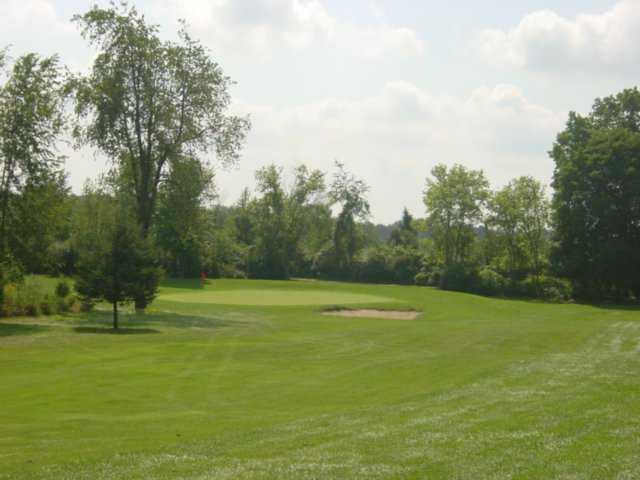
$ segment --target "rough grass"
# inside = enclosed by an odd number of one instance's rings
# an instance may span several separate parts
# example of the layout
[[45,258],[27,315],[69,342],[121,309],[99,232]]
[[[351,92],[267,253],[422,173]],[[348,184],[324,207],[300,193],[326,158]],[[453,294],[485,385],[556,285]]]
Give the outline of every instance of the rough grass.
[[[146,316],[123,315],[124,332],[107,335],[110,319],[107,311],[81,317],[0,320],[0,479],[108,479],[365,478],[609,478],[640,478],[640,310],[500,300],[417,287],[377,286],[315,282],[214,281],[200,292],[195,282],[171,282]],[[425,313],[412,323],[381,319],[335,318],[319,315],[317,306],[219,305],[171,300],[177,292],[206,295],[232,290],[290,292],[303,296],[326,292],[385,297],[396,301],[368,306],[375,308],[414,308]]]

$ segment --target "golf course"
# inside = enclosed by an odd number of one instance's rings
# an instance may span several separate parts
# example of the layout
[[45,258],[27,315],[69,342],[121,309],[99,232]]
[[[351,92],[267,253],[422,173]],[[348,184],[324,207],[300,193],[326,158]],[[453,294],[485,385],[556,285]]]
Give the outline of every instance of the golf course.
[[[92,312],[45,317],[21,317],[0,319],[0,479],[139,479],[486,478],[638,478],[640,474],[640,311],[637,307],[591,306],[488,298],[427,287],[375,285],[312,281],[209,280],[203,289],[198,280],[166,281],[144,315],[121,311],[121,329],[112,330],[109,305],[99,305]],[[331,314],[338,308],[420,312],[415,320],[359,317],[347,318]]]

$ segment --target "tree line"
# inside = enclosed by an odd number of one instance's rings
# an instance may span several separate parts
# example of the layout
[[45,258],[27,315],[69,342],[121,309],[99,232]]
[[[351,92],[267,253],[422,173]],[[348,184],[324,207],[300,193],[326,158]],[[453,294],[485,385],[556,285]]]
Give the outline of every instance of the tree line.
[[[565,130],[559,133],[549,153],[555,162],[552,198],[541,183],[530,177],[516,178],[500,189],[492,189],[483,172],[458,165],[433,167],[424,186],[424,218],[414,219],[406,210],[394,226],[377,226],[370,223],[369,187],[339,162],[330,174],[301,165],[289,172],[273,164],[256,171],[254,192],[246,188],[236,203],[225,207],[216,203],[214,157],[217,166],[237,163],[250,125],[249,118],[229,114],[231,81],[204,46],[182,26],[173,42],[161,39],[157,28],[133,7],[123,5],[91,9],[73,18],[85,40],[97,50],[88,74],[71,74],[55,56],[45,58],[33,52],[12,60],[7,49],[0,51],[0,67],[4,73],[0,87],[0,298],[9,284],[18,285],[24,272],[76,276],[76,289],[86,304],[105,299],[114,305],[131,299],[142,310],[154,297],[160,276],[194,277],[205,271],[211,276],[285,279],[293,277],[313,277],[354,281],[429,285],[484,294],[567,299],[631,301],[640,299],[640,92],[635,88],[596,101],[589,115],[570,114]],[[57,146],[69,136],[77,147],[90,147],[109,158],[110,170],[78,195],[72,194]]]

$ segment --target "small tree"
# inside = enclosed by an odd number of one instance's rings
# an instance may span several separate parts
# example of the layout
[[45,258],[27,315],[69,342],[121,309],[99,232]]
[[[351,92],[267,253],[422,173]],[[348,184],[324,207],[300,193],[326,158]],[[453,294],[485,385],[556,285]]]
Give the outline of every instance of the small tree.
[[151,249],[147,240],[142,238],[136,226],[131,223],[121,221],[116,224],[103,241],[98,244],[90,251],[85,251],[81,255],[76,284],[76,289],[83,299],[90,302],[105,301],[113,305],[113,328],[118,329],[118,305],[143,297],[148,304],[155,298],[160,275],[159,269],[155,266]]
[[389,243],[394,246],[406,247],[413,248],[417,247],[418,241],[418,236],[413,224],[413,218],[406,208],[404,207],[402,219],[399,226],[392,231],[389,239]]
[[364,181],[358,179],[344,168],[344,164],[336,161],[336,169],[330,191],[330,197],[332,202],[341,206],[341,210],[338,216],[334,230],[333,245],[337,268],[341,275],[348,276],[352,274],[352,263],[359,246],[358,230],[356,220],[365,221],[370,213],[370,207],[366,198],[369,188]]

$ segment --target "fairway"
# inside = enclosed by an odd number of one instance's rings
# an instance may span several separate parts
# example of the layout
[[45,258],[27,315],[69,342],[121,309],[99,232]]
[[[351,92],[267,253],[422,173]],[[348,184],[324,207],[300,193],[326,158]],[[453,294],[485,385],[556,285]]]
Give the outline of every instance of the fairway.
[[336,291],[290,290],[249,289],[235,290],[208,290],[202,291],[193,291],[163,294],[160,299],[175,302],[215,304],[226,305],[253,305],[257,306],[278,305],[334,305],[349,304],[382,303],[394,302],[392,298],[363,294],[358,294]]
[[[201,290],[196,282],[167,282],[146,315],[123,313],[121,333],[111,334],[109,309],[64,317],[0,319],[0,479],[164,479],[526,479],[631,479],[640,477],[640,315],[638,308],[561,305],[487,298],[420,287],[350,284],[329,282],[214,280]],[[363,302],[357,308],[415,310],[424,312],[413,321],[325,316],[317,304]]]

